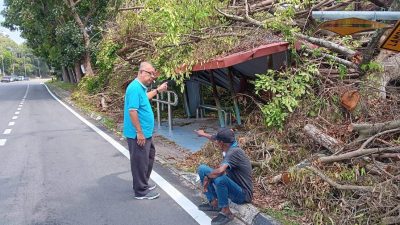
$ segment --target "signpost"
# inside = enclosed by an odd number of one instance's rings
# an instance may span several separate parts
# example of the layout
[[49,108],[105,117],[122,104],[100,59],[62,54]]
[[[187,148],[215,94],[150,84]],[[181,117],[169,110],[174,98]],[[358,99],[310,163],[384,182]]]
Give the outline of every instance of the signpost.
[[381,46],[382,49],[392,50],[393,51],[400,52],[400,20],[395,26],[391,33],[390,34],[385,40]]
[[343,19],[328,21],[321,24],[320,24],[319,28],[322,29],[331,31],[340,35],[348,35],[356,33],[368,31],[377,29],[386,28],[390,27],[390,25],[368,20],[356,18],[345,18],[347,19]]

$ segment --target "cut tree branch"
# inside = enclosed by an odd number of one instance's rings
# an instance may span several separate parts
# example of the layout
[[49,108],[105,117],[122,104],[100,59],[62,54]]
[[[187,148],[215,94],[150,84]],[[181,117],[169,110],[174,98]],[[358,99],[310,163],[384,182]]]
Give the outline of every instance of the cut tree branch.
[[369,1],[376,5],[377,6],[378,6],[382,8],[387,9],[387,6],[382,2],[378,0],[367,0]]
[[348,129],[350,132],[355,131],[359,133],[359,139],[363,139],[384,131],[393,129],[400,128],[400,120],[393,120],[395,121],[391,121],[383,123],[367,124],[365,123],[361,124],[357,124],[353,123],[349,125]]
[[317,175],[326,182],[332,186],[338,189],[343,190],[362,191],[375,192],[379,191],[377,189],[371,186],[364,186],[346,185],[342,185],[337,183],[330,178],[328,177],[324,174],[318,169],[314,167],[310,166],[304,167]]
[[144,6],[138,6],[134,7],[122,8],[118,9],[118,11],[126,11],[135,10],[144,9]]
[[324,133],[313,125],[311,124],[307,124],[303,129],[307,136],[311,137],[312,139],[327,149],[332,153],[334,154],[341,151],[343,148],[343,143],[342,143],[334,138]]
[[[356,65],[356,64],[352,62],[335,56],[324,53],[318,53],[322,55],[321,56],[325,58],[330,59],[336,62],[344,65],[351,68],[359,70],[358,69],[358,65]],[[306,49],[307,52],[312,53],[312,51],[308,49]]]
[[351,59],[356,53],[356,52],[350,49],[344,47],[335,43],[322,39],[311,37],[299,33],[295,33],[295,37],[296,36],[309,42],[317,45],[323,47],[327,48],[333,51],[343,55],[347,57],[345,58]]
[[244,17],[228,14],[217,8],[215,8],[218,12],[229,19],[230,19],[241,22],[246,22],[255,25],[255,26],[264,27],[264,23],[251,18],[248,16]]
[[338,155],[322,157],[317,160],[321,162],[322,163],[328,163],[341,161],[351,159],[355,157],[372,154],[384,152],[392,152],[397,153],[395,152],[400,152],[400,146],[395,146],[397,147],[376,148],[366,149],[359,149],[355,151],[350,152]]
[[388,130],[381,132],[371,137],[364,142],[360,148],[360,149],[364,149],[367,145],[377,137],[385,134],[395,132],[400,131],[400,128],[395,128],[397,129]]

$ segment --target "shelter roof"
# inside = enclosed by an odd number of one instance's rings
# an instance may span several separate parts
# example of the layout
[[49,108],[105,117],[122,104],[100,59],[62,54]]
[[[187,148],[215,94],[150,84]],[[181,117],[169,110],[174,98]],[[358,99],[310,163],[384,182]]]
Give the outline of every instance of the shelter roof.
[[192,71],[210,70],[214,69],[227,68],[231,66],[245,62],[253,59],[277,53],[287,51],[289,44],[286,42],[274,42],[276,43],[265,44],[255,48],[249,50],[237,52],[229,55],[217,57],[208,61],[199,63],[192,67]]

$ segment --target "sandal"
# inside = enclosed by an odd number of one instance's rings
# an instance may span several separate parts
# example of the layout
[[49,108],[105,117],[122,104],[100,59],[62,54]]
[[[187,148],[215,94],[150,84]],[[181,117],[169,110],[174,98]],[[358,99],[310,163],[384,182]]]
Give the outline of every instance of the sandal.
[[214,211],[219,212],[220,210],[220,208],[212,206],[210,203],[204,203],[198,206],[198,208],[199,210],[204,211]]

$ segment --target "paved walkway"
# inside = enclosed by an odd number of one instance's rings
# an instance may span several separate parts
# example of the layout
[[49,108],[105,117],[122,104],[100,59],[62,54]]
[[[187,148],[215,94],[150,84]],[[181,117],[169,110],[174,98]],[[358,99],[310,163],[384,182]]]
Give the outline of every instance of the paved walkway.
[[194,131],[195,130],[202,129],[209,133],[214,133],[218,130],[219,126],[217,119],[196,119],[173,119],[173,129],[171,133],[169,132],[168,125],[168,121],[163,121],[160,127],[156,127],[156,133],[160,135],[193,152],[200,150],[203,145],[207,142],[207,138],[198,137]]

